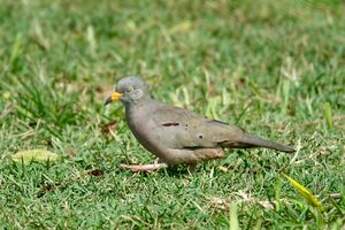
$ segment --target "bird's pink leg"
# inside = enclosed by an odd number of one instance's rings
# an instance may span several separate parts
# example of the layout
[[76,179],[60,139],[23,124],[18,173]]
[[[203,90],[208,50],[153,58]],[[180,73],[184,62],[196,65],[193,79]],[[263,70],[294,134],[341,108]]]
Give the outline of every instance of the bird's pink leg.
[[133,172],[150,172],[164,168],[166,168],[169,166],[165,163],[158,163],[157,159],[153,164],[138,165],[134,165],[120,164],[121,169],[122,168],[131,170]]

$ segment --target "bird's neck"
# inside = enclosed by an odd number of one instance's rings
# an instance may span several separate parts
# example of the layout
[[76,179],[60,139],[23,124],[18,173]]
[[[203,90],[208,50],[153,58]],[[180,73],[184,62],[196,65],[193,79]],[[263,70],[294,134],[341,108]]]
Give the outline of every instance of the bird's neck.
[[145,97],[147,98],[143,98],[139,100],[138,100],[128,103],[125,104],[125,109],[127,118],[128,117],[134,117],[138,114],[140,114],[140,110],[144,109],[144,107],[149,105],[151,103],[152,99],[149,97]]
[[129,127],[135,136],[137,136],[140,131],[147,121],[147,120],[151,117],[146,114],[151,112],[151,110],[147,108],[151,108],[152,99],[144,101],[141,102],[137,101],[137,103],[131,103],[126,105],[125,108],[125,114],[127,123]]

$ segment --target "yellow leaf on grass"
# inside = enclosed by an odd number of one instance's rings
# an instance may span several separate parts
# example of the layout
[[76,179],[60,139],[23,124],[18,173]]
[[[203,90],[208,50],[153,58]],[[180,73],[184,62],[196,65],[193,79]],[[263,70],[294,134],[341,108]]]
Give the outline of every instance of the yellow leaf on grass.
[[37,161],[41,162],[46,161],[54,161],[58,159],[59,158],[57,154],[54,153],[47,150],[41,149],[32,149],[34,150],[30,150],[20,151],[18,152],[12,156],[12,160],[16,162],[22,162],[25,164],[27,164],[31,162],[32,161]]
[[288,180],[292,187],[294,187],[300,195],[304,197],[311,205],[318,208],[322,210],[322,206],[321,203],[315,195],[308,189],[298,182],[298,181],[283,173],[282,175]]
[[184,21],[176,25],[171,28],[170,28],[169,32],[171,33],[186,32],[190,31],[190,30],[192,26],[191,22],[189,21]]

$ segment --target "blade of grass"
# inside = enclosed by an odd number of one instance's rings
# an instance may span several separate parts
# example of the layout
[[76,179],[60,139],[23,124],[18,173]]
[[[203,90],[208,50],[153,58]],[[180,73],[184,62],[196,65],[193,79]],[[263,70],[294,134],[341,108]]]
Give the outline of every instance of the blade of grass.
[[328,102],[323,105],[323,114],[326,121],[326,123],[329,129],[332,129],[334,127],[333,122],[332,112],[332,108],[330,104],[330,102],[329,104]]
[[322,205],[321,203],[317,197],[308,189],[299,182],[291,177],[283,173],[282,172],[282,176],[286,178],[289,182],[292,187],[305,199],[313,206],[318,208],[321,212],[323,209]]

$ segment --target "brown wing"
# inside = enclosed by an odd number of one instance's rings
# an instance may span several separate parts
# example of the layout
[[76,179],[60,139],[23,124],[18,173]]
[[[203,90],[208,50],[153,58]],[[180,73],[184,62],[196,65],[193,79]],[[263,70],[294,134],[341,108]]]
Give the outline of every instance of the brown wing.
[[165,105],[160,105],[152,113],[152,120],[156,128],[155,133],[157,139],[165,146],[169,148],[184,149],[192,149],[217,147],[222,143],[228,141],[231,136],[235,136],[236,133],[243,132],[238,128],[222,122],[208,119],[182,108]]

